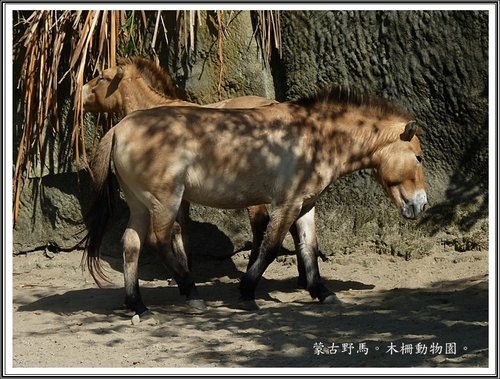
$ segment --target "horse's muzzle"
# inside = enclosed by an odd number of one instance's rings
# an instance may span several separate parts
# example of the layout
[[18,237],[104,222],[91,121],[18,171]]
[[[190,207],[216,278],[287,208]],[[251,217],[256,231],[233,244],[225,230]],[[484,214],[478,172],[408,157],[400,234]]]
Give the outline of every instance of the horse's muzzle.
[[89,98],[90,92],[88,84],[85,84],[82,89],[82,96],[83,110],[86,111],[91,111],[91,109],[89,109]]
[[427,197],[426,192],[422,190],[415,193],[415,196],[407,201],[404,202],[401,210],[403,217],[411,219],[416,219],[422,211],[423,212],[427,204]]

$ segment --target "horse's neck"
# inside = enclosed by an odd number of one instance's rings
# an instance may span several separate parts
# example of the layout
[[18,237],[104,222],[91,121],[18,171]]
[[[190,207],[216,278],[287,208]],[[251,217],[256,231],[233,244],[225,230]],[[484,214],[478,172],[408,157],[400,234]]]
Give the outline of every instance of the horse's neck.
[[328,148],[323,152],[331,155],[331,163],[334,170],[334,179],[344,176],[359,170],[379,167],[381,154],[385,148],[399,139],[400,129],[404,126],[404,121],[378,121],[379,128],[375,127],[375,124],[368,122],[363,126],[358,125],[359,119],[355,118],[356,121],[338,120],[332,120],[329,126],[326,126],[325,130],[320,130],[319,135]]
[[153,89],[142,80],[138,80],[133,83],[130,83],[124,92],[122,108],[122,113],[126,115],[135,111],[166,105],[184,105],[183,101],[161,94]]

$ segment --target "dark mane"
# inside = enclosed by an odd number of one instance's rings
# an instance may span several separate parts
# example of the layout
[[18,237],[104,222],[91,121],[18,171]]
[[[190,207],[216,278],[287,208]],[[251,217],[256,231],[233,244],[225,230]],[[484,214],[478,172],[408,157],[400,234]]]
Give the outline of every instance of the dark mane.
[[361,90],[340,86],[336,86],[328,89],[324,89],[312,96],[299,99],[293,102],[301,106],[311,106],[317,104],[332,104],[342,106],[362,107],[366,108],[378,116],[392,115],[404,117],[410,119],[414,118],[412,114],[406,109],[384,98],[373,95]]
[[176,88],[168,74],[159,66],[151,60],[137,56],[132,57],[122,58],[118,59],[118,65],[124,66],[125,65],[134,65],[145,80],[149,83],[150,87],[156,91],[169,97],[177,98],[177,93]]

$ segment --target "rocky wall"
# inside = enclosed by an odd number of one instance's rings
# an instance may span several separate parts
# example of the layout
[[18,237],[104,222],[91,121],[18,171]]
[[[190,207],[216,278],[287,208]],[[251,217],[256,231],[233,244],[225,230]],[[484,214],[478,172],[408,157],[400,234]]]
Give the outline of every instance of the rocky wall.
[[[234,14],[224,39],[224,63],[221,75],[214,15],[203,11],[194,51],[189,58],[177,59],[170,54],[169,64],[176,82],[194,102],[207,103],[234,96],[249,94],[273,97],[276,92],[278,100],[296,99],[333,84],[339,84],[362,88],[396,101],[413,111],[425,131],[422,137],[425,159],[430,207],[419,222],[403,220],[367,170],[341,180],[329,189],[317,205],[318,234],[322,249],[326,254],[345,253],[364,248],[369,253],[391,254],[410,258],[432,253],[437,244],[482,249],[487,247],[488,97],[488,18],[486,12],[444,11],[282,11],[281,15],[282,37],[282,59],[272,61],[273,72],[264,64],[254,37],[250,15],[246,12]],[[43,190],[33,178],[23,195],[23,212],[14,232],[14,252],[25,251],[50,244],[60,248],[71,248],[78,239],[72,237],[77,230],[76,219],[88,201],[87,179],[79,183],[76,174],[68,173],[42,179]],[[243,210],[231,211],[194,206],[191,212],[195,221],[190,231],[196,252],[224,256],[245,247],[251,239],[246,214]],[[116,220],[111,227],[104,253],[119,254],[119,242],[128,211],[121,200]],[[288,239],[285,247],[293,248]]]

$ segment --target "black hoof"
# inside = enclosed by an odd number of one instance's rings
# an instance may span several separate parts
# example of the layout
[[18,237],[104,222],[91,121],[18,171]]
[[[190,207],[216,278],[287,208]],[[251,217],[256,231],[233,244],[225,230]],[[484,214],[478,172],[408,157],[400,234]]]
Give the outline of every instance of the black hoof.
[[255,300],[240,300],[238,303],[238,307],[243,310],[250,311],[255,311],[260,309],[260,307],[256,304]]
[[199,310],[206,310],[207,308],[206,304],[205,304],[204,300],[200,299],[188,299],[186,302],[187,305],[192,308]]
[[333,293],[323,298],[325,299],[320,300],[320,303],[325,304],[342,304],[342,301],[336,296],[337,295]]

